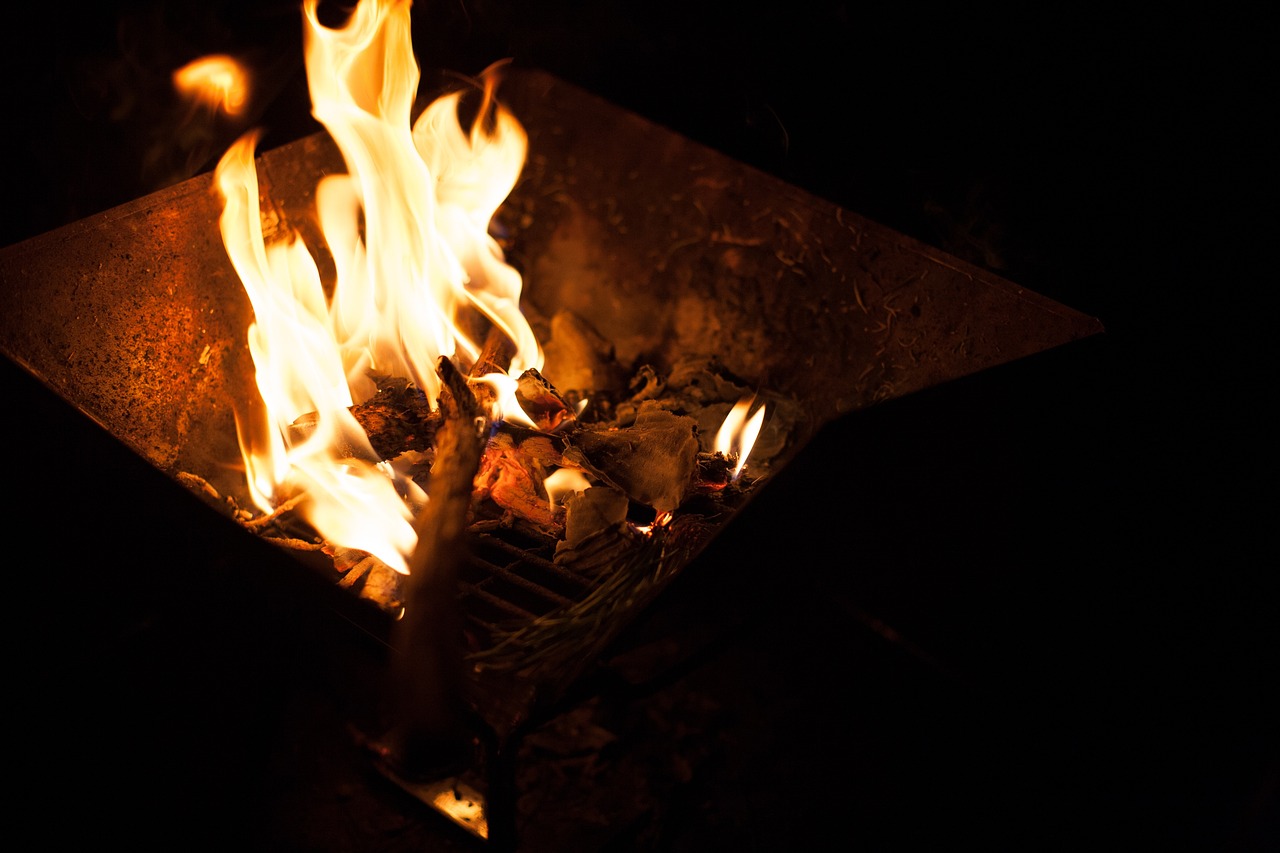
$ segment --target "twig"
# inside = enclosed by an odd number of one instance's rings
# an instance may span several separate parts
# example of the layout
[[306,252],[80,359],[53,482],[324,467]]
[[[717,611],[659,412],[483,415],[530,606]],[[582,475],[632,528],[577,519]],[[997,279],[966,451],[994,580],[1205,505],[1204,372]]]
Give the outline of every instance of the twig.
[[246,527],[252,530],[258,530],[276,520],[284,514],[295,508],[305,500],[307,493],[299,493],[275,507],[271,513],[246,521],[240,522]]
[[312,542],[292,537],[284,537],[264,536],[263,538],[268,540],[273,543],[292,550],[313,552],[325,550],[326,545],[322,542]]

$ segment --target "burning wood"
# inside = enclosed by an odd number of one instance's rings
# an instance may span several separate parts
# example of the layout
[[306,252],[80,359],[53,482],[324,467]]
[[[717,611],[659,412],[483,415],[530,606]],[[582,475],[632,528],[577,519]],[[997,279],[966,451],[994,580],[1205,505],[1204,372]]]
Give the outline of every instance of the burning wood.
[[464,721],[466,710],[462,689],[462,622],[456,595],[459,568],[466,550],[464,538],[471,497],[471,482],[480,457],[485,423],[477,399],[449,360],[441,358],[438,368],[443,388],[439,401],[442,424],[438,434],[437,453],[429,481],[430,500],[414,522],[419,541],[410,561],[403,618],[396,623],[393,689],[393,725],[384,751],[402,774],[424,775],[466,758],[470,740]]
[[[253,304],[255,320],[248,333],[265,420],[237,416],[251,497],[264,514],[245,523],[292,546],[320,544],[348,585],[395,613],[406,598],[391,573],[410,574],[409,560],[444,546],[423,541],[420,520],[441,499],[432,491],[443,488],[456,504],[456,486],[440,487],[440,472],[460,465],[442,445],[450,426],[441,409],[480,412],[494,427],[465,477],[471,488],[466,517],[520,526],[557,542],[573,530],[555,562],[571,567],[580,557],[597,566],[601,550],[586,547],[594,535],[627,522],[637,529],[660,527],[693,496],[722,495],[741,469],[707,462],[730,451],[709,441],[739,401],[756,393],[707,364],[683,364],[665,375],[644,364],[635,369],[629,396],[620,400],[626,374],[605,337],[572,312],[560,311],[549,322],[548,361],[519,303],[522,278],[487,229],[522,168],[527,140],[522,127],[495,99],[496,73],[486,75],[469,131],[460,125],[461,92],[439,98],[409,122],[419,72],[409,42],[409,2],[363,1],[339,30],[320,25],[313,0],[305,4],[308,79],[315,113],[338,143],[351,173],[326,177],[316,191],[318,219],[336,268],[336,281],[323,284],[316,262],[301,240],[288,236],[267,239],[262,223],[251,132],[231,147],[218,166],[217,183],[226,202],[220,222],[226,250]],[[467,388],[449,388],[461,371],[469,376]],[[775,418],[775,436],[786,433],[785,418]],[[556,390],[557,376],[569,384],[568,396]],[[590,490],[593,498],[559,499]]]
[[550,500],[545,484],[552,465],[561,465],[564,461],[548,437],[536,435],[520,440],[510,433],[504,431],[495,436],[486,448],[475,482],[477,498],[490,500],[505,512],[530,523],[553,536],[563,527],[563,511]]
[[[577,418],[554,386],[537,372],[528,370],[519,385],[537,392],[524,394],[538,427],[496,421],[472,471],[468,517],[472,530],[519,526],[555,539],[555,561],[568,568],[598,574],[605,551],[616,557],[640,529],[682,511],[713,517],[729,512],[759,478],[749,476],[735,482],[732,471],[737,457],[714,450],[711,435],[698,425],[726,411],[746,393],[744,386],[713,372],[713,366],[683,367],[675,377],[663,377],[647,364],[636,371],[633,394],[612,407],[619,417],[589,421]],[[444,420],[439,410],[427,409],[423,393],[402,380],[383,381],[370,401],[351,407],[356,420],[368,426],[370,445],[433,498],[433,462],[441,462],[437,441]],[[271,513],[257,516],[231,506],[247,527],[288,547],[323,548],[342,577],[340,582],[395,613],[404,603],[398,574],[367,552],[323,542],[293,511],[303,502],[297,495]],[[574,474],[573,485],[562,498],[550,484],[558,472]],[[474,406],[490,399],[487,384],[470,382]],[[771,424],[770,435],[788,430],[784,415]],[[314,418],[306,415],[294,425],[301,434]],[[187,475],[191,485],[211,491],[198,477]]]
[[[314,0],[306,0],[307,68],[315,115],[327,126],[350,171],[325,177],[316,190],[317,217],[336,277],[324,282],[316,259],[297,236],[265,237],[251,132],[230,148],[215,173],[225,204],[220,221],[225,248],[254,309],[249,341],[260,403],[235,414],[249,493],[261,514],[227,504],[244,526],[287,547],[326,554],[338,582],[393,615],[392,712],[383,734],[368,741],[384,771],[397,778],[438,778],[468,761],[472,712],[500,739],[517,729],[537,698],[562,691],[695,554],[741,503],[758,478],[741,475],[765,409],[744,432],[730,425],[761,392],[704,359],[668,365],[620,364],[608,340],[573,311],[561,310],[537,330],[519,305],[523,279],[488,228],[524,165],[524,129],[495,99],[496,77],[488,75],[469,131],[460,126],[461,92],[439,98],[409,123],[418,74],[408,38],[407,1],[362,0],[343,29],[329,30],[318,22]],[[798,405],[772,395],[768,430],[774,451],[782,448]],[[503,553],[481,580],[467,579],[480,543]],[[471,675],[501,672],[502,691]],[[186,480],[217,500],[213,488],[192,474]],[[499,532],[517,534],[536,548],[502,540]]]
[[[378,390],[372,397],[351,407],[350,412],[369,439],[369,443],[378,458],[390,458],[405,452],[431,452],[440,419],[437,412],[432,410],[424,394],[404,378],[371,376]],[[317,422],[317,413],[307,413],[290,426],[290,436],[293,441],[303,441],[313,433]]]

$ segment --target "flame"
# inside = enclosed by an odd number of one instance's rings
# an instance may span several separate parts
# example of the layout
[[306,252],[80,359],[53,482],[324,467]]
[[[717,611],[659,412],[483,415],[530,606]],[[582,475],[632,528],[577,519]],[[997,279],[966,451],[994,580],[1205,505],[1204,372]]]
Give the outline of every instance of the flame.
[[562,504],[564,499],[569,495],[582,492],[591,486],[589,479],[580,471],[570,468],[559,468],[546,477],[543,484],[548,494],[550,506],[553,510]]
[[672,520],[675,516],[669,511],[658,512],[652,524],[646,525],[633,525],[634,530],[645,535],[651,535],[654,531],[666,527]]
[[736,453],[737,461],[732,474],[733,479],[737,480],[745,466],[763,423],[766,407],[762,404],[748,420],[748,414],[755,402],[755,395],[739,400],[729,412],[717,433],[714,445],[715,451],[731,458]]
[[537,424],[521,407],[517,396],[518,382],[511,375],[492,373],[480,377],[474,380],[474,384],[482,384],[488,387],[492,400],[490,407],[494,420],[503,420],[536,429]]
[[219,54],[206,56],[195,60],[173,72],[172,79],[175,89],[193,101],[204,105],[214,111],[221,111],[232,118],[243,113],[248,97],[249,85],[247,72],[233,57]]
[[[266,431],[237,421],[253,500],[264,512],[291,496],[302,495],[301,513],[328,542],[368,551],[403,573],[417,541],[411,521],[427,497],[376,455],[348,408],[376,392],[370,373],[408,379],[434,403],[441,389],[435,366],[442,355],[471,365],[481,348],[467,330],[478,328],[477,317],[506,334],[515,346],[509,375],[542,367],[542,351],[518,307],[522,281],[487,228],[520,174],[528,142],[523,129],[493,98],[496,72],[486,72],[483,103],[469,132],[458,121],[461,92],[440,98],[410,122],[420,73],[411,48],[409,0],[362,0],[343,27],[331,30],[318,21],[316,0],[304,2],[306,70],[314,114],[338,144],[350,174],[325,176],[317,186],[317,213],[338,274],[327,292],[311,253],[294,234],[268,244],[263,240],[254,157],[257,132],[246,133],[221,159],[215,178],[226,202],[220,225],[228,254],[249,295],[256,318],[248,334],[259,392],[268,412]],[[304,435],[296,423],[304,415],[311,430]]]

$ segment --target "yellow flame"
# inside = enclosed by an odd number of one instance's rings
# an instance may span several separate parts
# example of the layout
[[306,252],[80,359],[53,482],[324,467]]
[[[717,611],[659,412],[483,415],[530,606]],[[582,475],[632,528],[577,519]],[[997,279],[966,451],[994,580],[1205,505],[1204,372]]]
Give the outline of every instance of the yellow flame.
[[536,424],[521,407],[516,393],[519,387],[517,380],[506,374],[493,373],[476,378],[475,383],[488,386],[493,399],[490,415],[493,420],[503,420],[536,429]]
[[763,423],[766,407],[762,404],[748,420],[748,415],[755,401],[755,395],[739,400],[729,412],[717,433],[713,449],[731,459],[735,453],[738,458],[732,475],[736,481],[745,466]]
[[653,522],[648,525],[633,525],[633,529],[640,533],[647,535],[651,534],[656,530],[666,527],[674,517],[673,513],[668,510],[657,513]]
[[195,102],[234,117],[242,113],[247,102],[249,89],[248,74],[241,64],[230,56],[220,54],[207,56],[194,60],[173,72],[172,79],[175,89],[181,94]]
[[565,497],[574,493],[583,492],[591,486],[589,479],[579,470],[568,468],[559,468],[546,477],[543,484],[548,494],[550,506],[553,510],[562,504]]
[[[514,341],[511,375],[542,366],[542,353],[518,306],[522,282],[488,231],[489,222],[519,177],[528,143],[522,127],[486,93],[482,112],[468,133],[458,121],[461,92],[436,100],[411,124],[411,110],[420,77],[410,40],[409,0],[362,0],[343,27],[331,30],[318,21],[316,0],[304,2],[306,68],[314,114],[338,144],[350,173],[321,179],[316,191],[318,220],[335,263],[336,279],[328,294],[311,254],[297,237],[264,243],[253,155],[258,134],[250,132],[233,145],[219,164],[216,180],[226,202],[220,225],[227,251],[252,303],[256,320],[248,333],[258,389],[269,413],[267,435],[260,439],[241,426],[241,442],[254,500],[265,511],[290,495],[304,494],[303,515],[328,542],[370,552],[401,572],[417,541],[410,521],[426,496],[380,461],[348,408],[375,393],[370,373],[410,379],[434,403],[441,386],[434,367],[441,355],[472,363],[480,348],[462,329],[481,316]],[[308,430],[298,430],[297,419],[306,415]]]

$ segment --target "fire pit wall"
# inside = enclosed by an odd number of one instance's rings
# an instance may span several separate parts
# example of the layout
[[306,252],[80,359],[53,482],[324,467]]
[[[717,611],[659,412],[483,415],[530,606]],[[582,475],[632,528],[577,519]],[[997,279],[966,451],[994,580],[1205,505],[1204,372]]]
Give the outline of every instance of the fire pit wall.
[[[792,409],[788,434],[775,436],[774,472],[796,455],[817,430],[841,414],[1095,333],[1098,322],[744,166],[541,72],[512,70],[499,93],[530,134],[529,159],[520,181],[498,218],[513,263],[525,276],[525,305],[540,335],[557,311],[573,311],[611,344],[624,367],[648,363],[661,371],[689,357],[714,357],[725,370]],[[0,252],[0,284],[6,299],[0,341],[3,351],[163,472],[197,472],[223,494],[245,501],[232,406],[252,389],[252,366],[245,342],[251,307],[224,251],[217,225],[222,203],[207,174]],[[267,152],[258,161],[267,232],[300,231],[326,275],[333,273],[314,219],[314,190],[319,176],[345,169],[333,143],[322,133]]]

